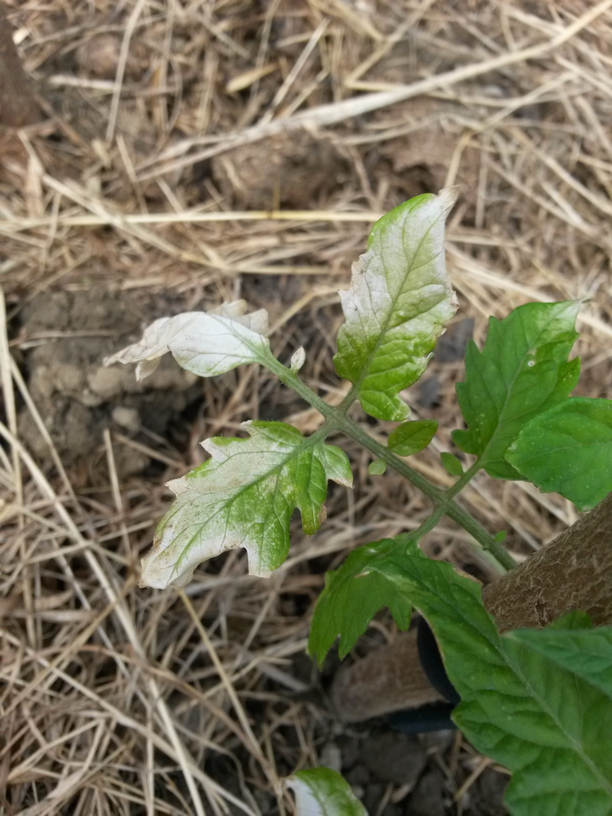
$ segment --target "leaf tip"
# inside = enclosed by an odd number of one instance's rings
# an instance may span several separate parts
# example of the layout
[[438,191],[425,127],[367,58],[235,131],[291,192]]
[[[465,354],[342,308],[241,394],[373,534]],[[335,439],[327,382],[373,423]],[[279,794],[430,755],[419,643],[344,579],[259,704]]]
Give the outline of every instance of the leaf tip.
[[460,194],[460,185],[452,185],[441,189],[438,193],[438,198],[445,215],[447,215],[454,206]]
[[290,361],[290,367],[293,372],[296,373],[303,367],[306,357],[306,353],[304,347],[300,346],[292,355]]

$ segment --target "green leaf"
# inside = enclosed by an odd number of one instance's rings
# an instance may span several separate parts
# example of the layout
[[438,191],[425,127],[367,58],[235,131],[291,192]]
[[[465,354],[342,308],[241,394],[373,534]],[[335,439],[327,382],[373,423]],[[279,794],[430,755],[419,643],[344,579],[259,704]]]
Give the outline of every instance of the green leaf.
[[432,626],[443,656],[446,669],[462,700],[452,716],[477,749],[509,768],[514,774],[506,792],[506,800],[514,816],[608,816],[612,811],[612,753],[608,748],[612,724],[612,627],[575,629],[580,619],[574,616],[548,630],[521,630],[501,636],[482,604],[479,584],[456,573],[450,565],[424,558],[414,545],[400,557],[394,551],[385,559],[378,559],[370,567],[396,585],[394,593],[412,601]]
[[465,381],[457,384],[458,399],[468,430],[455,430],[452,435],[454,443],[462,450],[480,457],[481,465],[491,476],[510,479],[521,479],[520,474],[504,459],[507,449],[528,421],[566,398],[576,385],[579,373],[579,360],[566,361],[577,335],[574,328],[579,302],[568,301],[557,303],[530,303],[515,309],[505,320],[490,319],[488,337],[481,352],[471,340],[467,347]]
[[598,688],[608,696],[612,698],[612,626],[592,628],[581,619],[577,629],[571,616],[566,616],[568,620],[563,628],[552,625],[543,630],[518,630],[512,633],[513,637],[564,670],[576,675]]
[[388,443],[389,449],[401,456],[410,456],[424,449],[432,440],[437,430],[438,422],[431,420],[417,420],[403,423],[394,429],[389,436]]
[[324,443],[321,433],[305,438],[293,426],[278,422],[248,422],[243,424],[250,437],[246,439],[216,437],[201,443],[211,457],[186,476],[168,483],[178,497],[157,526],[153,548],[142,561],[141,585],[164,588],[171,584],[183,585],[189,581],[194,569],[199,563],[228,549],[243,547],[247,550],[250,574],[266,576],[283,562],[289,550],[289,524],[294,507],[300,508],[303,530],[310,535],[317,530],[324,516],[324,504],[328,479],[350,487],[352,476],[347,456],[339,448]]
[[603,500],[612,489],[612,401],[603,399],[570,398],[534,418],[524,427],[507,451],[506,458],[522,475],[546,492],[557,492],[574,502],[581,509],[588,509]]
[[138,363],[135,376],[140,380],[154,372],[162,355],[170,352],[181,367],[199,376],[208,377],[224,373],[244,363],[263,363],[271,357],[267,336],[268,318],[265,309],[245,315],[246,304],[243,300],[226,304],[213,312],[185,312],[172,317],[163,317],[155,321],[146,328],[140,341],[125,348],[104,360],[106,366],[116,363]]
[[374,459],[368,466],[368,471],[369,475],[374,476],[382,475],[386,472],[387,464],[384,460],[380,459]]
[[395,585],[381,573],[373,570],[371,566],[381,559],[385,559],[390,552],[406,547],[405,543],[392,539],[384,539],[354,549],[337,570],[325,573],[325,586],[317,601],[312,619],[308,646],[309,653],[321,665],[326,655],[338,636],[340,636],[339,655],[341,660],[349,653],[376,613],[385,606],[389,607],[400,629],[407,629],[410,623],[412,608],[411,601],[395,591]]
[[442,465],[450,476],[461,476],[463,473],[463,466],[460,460],[453,454],[446,452],[442,452],[440,455]]
[[287,784],[293,791],[296,797],[297,816],[367,816],[366,810],[353,793],[349,785],[340,774],[333,770],[322,767],[298,771],[287,779]]
[[345,322],[338,333],[338,352],[334,358],[337,374],[354,383],[364,412],[380,419],[402,421],[408,414],[408,407],[397,394],[418,379],[425,369],[436,340],[456,311],[456,299],[445,270],[443,241],[445,219],[456,198],[450,190],[443,190],[438,197],[431,194],[416,196],[383,216],[374,226],[370,234],[367,251],[353,267],[351,288],[340,293]]

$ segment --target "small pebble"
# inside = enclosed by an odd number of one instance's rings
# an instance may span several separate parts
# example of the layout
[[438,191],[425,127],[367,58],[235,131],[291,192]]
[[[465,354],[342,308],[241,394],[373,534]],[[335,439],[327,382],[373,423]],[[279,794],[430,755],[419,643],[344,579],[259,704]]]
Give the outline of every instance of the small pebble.
[[322,749],[320,757],[322,765],[338,772],[341,772],[342,766],[342,760],[341,751],[337,744],[333,742],[329,742]]
[[88,383],[91,391],[105,399],[109,399],[121,392],[122,378],[123,380],[122,371],[117,367],[110,367],[108,368],[100,367],[87,375]]
[[135,434],[140,428],[140,418],[139,413],[136,409],[125,406],[116,406],[112,412],[112,420],[118,425]]

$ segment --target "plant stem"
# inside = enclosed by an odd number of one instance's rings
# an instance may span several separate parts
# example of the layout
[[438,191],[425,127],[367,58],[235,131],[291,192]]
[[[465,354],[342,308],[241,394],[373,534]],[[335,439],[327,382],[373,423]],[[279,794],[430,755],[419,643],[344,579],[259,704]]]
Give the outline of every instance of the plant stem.
[[346,410],[354,399],[354,388],[347,396],[340,407],[331,406],[323,400],[289,368],[285,366],[271,354],[263,364],[276,375],[282,383],[294,391],[325,417],[328,431],[338,430],[357,442],[382,460],[425,494],[437,508],[430,518],[421,526],[427,526],[426,532],[430,530],[443,515],[447,515],[473,536],[483,549],[491,553],[498,562],[506,569],[512,569],[515,565],[514,560],[502,545],[467,511],[453,501],[453,497],[469,482],[478,469],[478,460],[449,490],[444,491],[431,484],[427,479],[408,465],[399,457],[364,431],[352,420],[346,416]]
[[427,529],[423,533],[429,531],[443,515],[447,515],[472,535],[482,548],[492,554],[505,570],[512,569],[515,565],[514,559],[500,543],[467,511],[453,501],[454,495],[459,492],[478,470],[478,462],[473,466],[447,491],[443,491],[433,485],[424,477],[409,466],[400,458],[385,446],[379,443],[347,417],[340,417],[336,424],[339,429],[385,462],[428,496],[437,508],[432,515],[433,522],[430,527],[426,519]]

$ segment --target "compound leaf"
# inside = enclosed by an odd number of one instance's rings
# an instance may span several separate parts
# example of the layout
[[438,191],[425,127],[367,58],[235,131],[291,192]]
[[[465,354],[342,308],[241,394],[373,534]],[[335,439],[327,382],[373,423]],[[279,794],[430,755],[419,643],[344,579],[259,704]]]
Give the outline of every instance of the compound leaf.
[[351,288],[340,293],[345,322],[338,333],[338,353],[333,357],[337,373],[354,384],[364,412],[380,419],[400,421],[407,416],[408,407],[397,395],[421,376],[437,339],[456,310],[456,299],[445,270],[443,241],[445,219],[455,200],[454,192],[444,189],[439,196],[428,194],[415,197],[383,216],[374,226],[370,234],[367,251],[353,267]]
[[310,535],[317,530],[323,518],[328,479],[350,487],[352,476],[347,456],[338,448],[324,443],[322,436],[303,437],[295,427],[279,422],[248,422],[243,424],[250,437],[246,439],[212,437],[201,444],[211,457],[186,476],[168,483],[176,495],[176,499],[157,527],[153,549],[142,560],[141,584],[162,589],[171,584],[183,585],[189,581],[195,567],[201,562],[231,548],[244,547],[248,554],[249,573],[265,577],[283,562],[289,549],[289,524],[294,508],[300,508],[303,530]]
[[208,377],[224,373],[244,363],[265,362],[271,355],[267,336],[267,313],[264,309],[245,314],[246,305],[244,301],[237,301],[225,305],[213,312],[185,312],[172,317],[161,317],[146,328],[140,341],[129,346],[104,360],[105,366],[117,363],[138,363],[135,376],[140,380],[154,372],[162,355],[170,352],[181,367],[199,376]]
[[574,328],[579,302],[568,301],[556,303],[530,303],[517,308],[505,320],[490,319],[488,337],[481,352],[471,340],[466,351],[465,381],[457,384],[458,399],[468,430],[455,430],[451,438],[460,449],[480,457],[481,465],[491,476],[510,479],[521,479],[520,473],[505,459],[506,451],[527,421],[566,398],[575,386],[579,375],[579,360],[566,361],[577,335]]
[[337,570],[325,573],[325,586],[316,603],[310,630],[308,652],[321,665],[326,655],[338,636],[340,636],[339,655],[341,659],[349,653],[376,613],[385,606],[389,607],[400,629],[407,629],[410,623],[412,608],[410,600],[397,592],[394,584],[383,573],[372,570],[372,565],[403,545],[392,539],[385,539],[356,548],[351,553]]
[[435,420],[416,420],[403,423],[394,429],[390,434],[388,440],[388,448],[401,456],[410,456],[424,449],[432,440],[437,430],[438,424]]
[[440,646],[447,672],[462,699],[452,716],[477,749],[508,767],[514,774],[506,793],[506,801],[514,816],[608,816],[612,811],[612,753],[609,749],[609,736],[612,730],[612,627],[590,628],[583,618],[572,616],[547,630],[520,630],[499,636],[494,622],[483,607],[478,583],[456,573],[450,565],[424,558],[414,545],[400,557],[396,551],[372,563],[371,568],[396,585],[394,592],[412,601],[430,623]]
[[526,424],[508,450],[506,458],[520,473],[544,491],[555,491],[574,502],[581,509],[587,509],[596,505],[612,490],[612,401],[603,399],[570,398],[534,418]]
[[321,767],[299,771],[287,779],[287,784],[293,791],[295,795],[297,816],[367,816],[366,810],[353,793],[349,785],[340,774],[333,770]]

